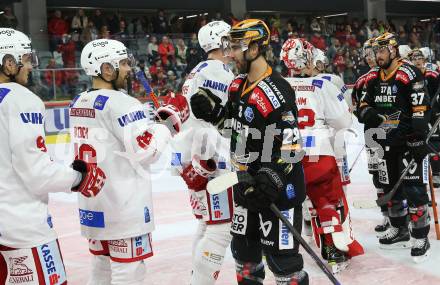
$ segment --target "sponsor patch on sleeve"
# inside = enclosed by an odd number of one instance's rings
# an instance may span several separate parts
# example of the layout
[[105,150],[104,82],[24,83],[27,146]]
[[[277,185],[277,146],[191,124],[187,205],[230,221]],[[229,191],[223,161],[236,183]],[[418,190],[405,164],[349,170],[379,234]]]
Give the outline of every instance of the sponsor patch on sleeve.
[[318,88],[322,88],[323,82],[323,80],[315,79],[312,81],[312,85],[318,87]]
[[107,101],[109,98],[109,97],[101,95],[98,95],[96,99],[95,100],[93,108],[99,110],[103,110]]
[[6,96],[11,90],[7,88],[0,88],[0,105]]

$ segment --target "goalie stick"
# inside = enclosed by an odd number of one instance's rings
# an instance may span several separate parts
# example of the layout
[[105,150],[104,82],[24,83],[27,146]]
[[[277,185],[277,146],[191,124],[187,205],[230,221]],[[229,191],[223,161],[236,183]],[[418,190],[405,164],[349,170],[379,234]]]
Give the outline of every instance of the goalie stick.
[[[239,171],[235,172],[231,172],[218,177],[208,182],[207,186],[207,190],[211,195],[220,193],[233,186],[239,183],[246,183],[251,185],[255,185],[255,181],[251,175],[245,171]],[[274,203],[270,203],[270,208],[275,215],[285,224],[293,236],[302,246],[315,262],[318,266],[334,285],[342,285],[335,277],[309,245],[301,236],[293,226],[280,211]],[[247,191],[254,191],[251,186]]]

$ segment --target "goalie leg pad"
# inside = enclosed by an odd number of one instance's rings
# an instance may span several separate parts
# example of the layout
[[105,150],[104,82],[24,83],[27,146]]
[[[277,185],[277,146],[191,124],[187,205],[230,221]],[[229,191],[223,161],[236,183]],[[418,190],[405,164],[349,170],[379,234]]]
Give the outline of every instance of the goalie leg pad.
[[230,223],[222,223],[224,224],[210,225],[206,226],[206,230],[202,238],[198,243],[193,256],[193,272],[190,284],[193,285],[211,285],[215,283],[218,277],[224,258],[226,250],[230,243],[232,237],[230,233]]

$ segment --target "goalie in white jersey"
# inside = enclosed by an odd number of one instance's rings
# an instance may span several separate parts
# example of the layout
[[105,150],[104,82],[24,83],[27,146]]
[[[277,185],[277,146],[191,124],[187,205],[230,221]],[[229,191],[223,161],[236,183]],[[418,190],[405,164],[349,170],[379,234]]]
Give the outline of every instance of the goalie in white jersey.
[[[82,235],[89,239],[89,248],[93,256],[91,274],[88,285],[144,284],[145,268],[144,260],[152,255],[151,234],[154,228],[151,182],[149,165],[158,159],[171,137],[170,130],[164,125],[150,121],[144,106],[136,99],[119,90],[126,87],[132,61],[126,47],[121,42],[109,39],[93,40],[85,46],[81,55],[81,64],[87,75],[92,76],[92,89],[82,93],[75,97],[71,104],[70,113],[71,136],[76,156],[100,166],[107,173],[107,183],[104,188],[105,194],[91,200],[79,198],[79,210]],[[175,120],[179,122],[178,112],[174,112]]]
[[[286,79],[292,86],[295,91],[298,110],[298,123],[303,140],[303,147],[306,152],[306,156],[303,160],[307,194],[313,205],[311,209],[312,221],[312,226],[316,243],[321,249],[321,253],[335,272],[339,271],[346,266],[349,258],[363,253],[363,248],[352,236],[348,207],[335,158],[335,150],[338,140],[332,145],[333,130],[340,131],[351,126],[352,121],[349,109],[339,89],[328,81],[318,77],[292,77]],[[312,54],[313,46],[303,39],[289,39],[284,43],[280,57],[292,73],[304,76],[312,76],[314,67]]]
[[105,181],[105,175],[102,170],[93,165],[88,165],[82,161],[75,161],[72,168],[53,161],[47,153],[44,126],[45,108],[42,100],[26,87],[31,69],[37,63],[35,55],[31,47],[31,41],[24,33],[8,28],[0,28],[0,192],[0,284],[56,285],[68,284],[56,234],[53,228],[52,219],[48,211],[48,194],[52,192],[66,192],[77,191],[88,197],[97,195]]
[[[229,166],[229,140],[225,139],[212,124],[196,118],[191,111],[188,121],[182,127],[182,132],[177,135],[173,141],[174,157],[172,164],[179,170],[181,176],[187,184],[194,215],[199,221],[199,225],[193,241],[191,285],[209,285],[216,283],[224,258],[226,249],[229,245],[231,240],[230,229],[230,224],[232,217],[232,189],[216,195],[211,195],[205,190],[208,179],[222,174]],[[182,92],[189,103],[193,95],[200,92],[207,92],[212,99],[224,105],[227,100],[228,88],[234,77],[227,65],[230,59],[224,52],[223,43],[231,27],[223,21],[213,21],[202,27],[198,34],[199,43],[208,55],[208,59],[198,64],[188,76],[182,88]]]

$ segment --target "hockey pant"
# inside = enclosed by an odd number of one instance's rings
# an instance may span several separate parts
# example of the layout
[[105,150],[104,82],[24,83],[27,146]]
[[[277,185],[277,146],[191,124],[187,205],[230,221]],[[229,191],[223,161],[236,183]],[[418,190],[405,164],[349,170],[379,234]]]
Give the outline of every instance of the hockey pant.
[[144,260],[153,255],[151,244],[151,234],[146,234],[141,236],[125,239],[103,241],[93,240],[89,240],[89,249],[93,255],[91,274],[88,285],[139,285],[144,284],[145,274],[145,265]]
[[196,235],[193,242],[192,261],[192,268],[191,285],[206,285],[215,284],[220,272],[221,267],[223,262],[227,247],[229,246],[232,237],[230,233],[230,222],[228,222],[217,224],[208,224],[200,219]]
[[[266,274],[262,260],[263,253],[266,257],[269,268],[274,274],[277,285],[286,285],[291,284],[308,285],[308,274],[303,270],[303,259],[298,250],[299,245],[287,228],[269,209],[261,212],[255,212],[235,203],[234,211],[234,215],[231,227],[232,238],[231,247],[232,252],[236,265],[237,281],[239,285],[262,285]],[[294,226],[301,233],[302,221],[302,210],[300,207],[280,211]]]
[[313,206],[310,210],[312,218],[312,227],[316,243],[319,248],[323,249],[321,244],[322,240],[326,245],[334,245],[340,250],[346,253],[348,257],[352,257],[363,254],[363,248],[355,239],[351,230],[351,224],[348,205],[343,191],[338,168],[334,157],[330,156],[319,156],[319,159],[313,158],[306,156],[303,161],[305,175],[307,194]]
[[3,246],[0,245],[0,282],[4,281],[0,284],[13,285],[17,284],[36,285],[58,285],[67,284],[65,269],[58,242],[58,240],[54,240],[54,241],[28,249],[16,249]]
[[[404,178],[402,183],[394,195],[392,199],[388,204],[388,211],[391,225],[396,228],[408,225],[408,213],[411,232],[411,236],[418,239],[426,237],[428,235],[430,227],[430,218],[428,210],[428,205],[429,199],[426,186],[428,182],[428,176],[429,162],[427,157],[422,162],[416,163],[410,168],[408,173]],[[412,158],[408,153],[397,152],[392,149],[386,149],[383,159],[379,159],[378,168],[380,186],[384,189],[385,194],[389,192],[397,182],[402,172]]]

